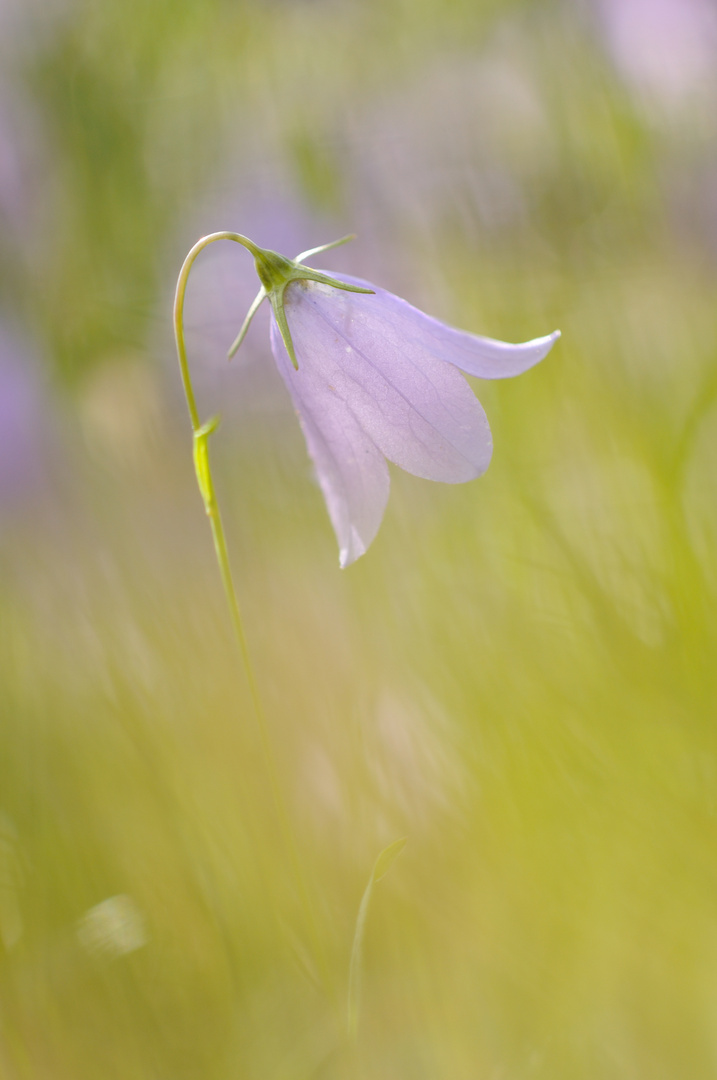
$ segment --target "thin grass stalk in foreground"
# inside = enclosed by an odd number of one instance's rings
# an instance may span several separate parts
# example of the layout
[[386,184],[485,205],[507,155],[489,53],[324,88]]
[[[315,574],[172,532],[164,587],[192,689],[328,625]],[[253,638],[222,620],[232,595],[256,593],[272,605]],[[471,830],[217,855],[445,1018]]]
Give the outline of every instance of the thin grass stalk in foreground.
[[240,607],[231,569],[225,535],[210,466],[208,440],[219,424],[218,417],[201,424],[188,365],[183,322],[184,300],[189,273],[196,258],[205,247],[217,240],[225,239],[237,242],[252,251],[254,245],[239,233],[221,231],[204,236],[194,245],[184,260],[177,282],[173,313],[175,337],[181,376],[194,437],[194,463],[197,480],[211,529],[215,552],[236,640],[246,676],[270,782],[275,809],[290,857],[302,904],[315,941],[316,956],[326,988],[331,989],[332,983],[323,945],[299,859],[294,836],[278,779],[278,772],[268,726],[245,634]]
[[347,1012],[347,1033],[352,1043],[356,1042],[360,1005],[363,943],[367,916],[374,885],[384,877],[395,860],[401,853],[407,841],[405,837],[392,842],[380,852],[375,862],[360,904],[356,923],[349,968]]

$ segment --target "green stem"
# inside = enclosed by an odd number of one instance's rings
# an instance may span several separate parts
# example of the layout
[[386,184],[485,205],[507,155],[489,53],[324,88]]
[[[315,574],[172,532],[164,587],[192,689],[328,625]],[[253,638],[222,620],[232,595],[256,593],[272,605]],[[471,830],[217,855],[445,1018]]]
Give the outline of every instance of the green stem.
[[275,809],[289,854],[301,901],[315,941],[317,959],[326,985],[331,986],[323,944],[302,870],[288,813],[281,792],[276,763],[267,722],[252,663],[244,630],[240,607],[232,575],[222,520],[216,496],[209,460],[208,438],[219,424],[217,418],[201,425],[188,364],[183,323],[184,301],[189,273],[196,258],[202,250],[215,241],[225,239],[240,243],[255,255],[257,251],[256,245],[241,234],[223,231],[210,234],[200,239],[186,256],[178,278],[174,304],[174,329],[181,376],[194,436],[194,461],[197,480],[211,528],[215,552],[236,640],[246,675],[269,778]]
[[266,737],[266,724],[245,636],[239,604],[232,576],[222,521],[215,492],[209,461],[208,437],[217,428],[218,420],[201,425],[188,364],[183,324],[184,302],[189,273],[198,254],[212,242],[222,239],[233,240],[252,250],[254,245],[240,234],[231,232],[216,232],[201,238],[192,248],[185,259],[178,278],[174,306],[174,329],[181,376],[194,436],[194,458],[197,480],[211,528],[215,551],[237,641],[246,673],[253,704],[262,732]]

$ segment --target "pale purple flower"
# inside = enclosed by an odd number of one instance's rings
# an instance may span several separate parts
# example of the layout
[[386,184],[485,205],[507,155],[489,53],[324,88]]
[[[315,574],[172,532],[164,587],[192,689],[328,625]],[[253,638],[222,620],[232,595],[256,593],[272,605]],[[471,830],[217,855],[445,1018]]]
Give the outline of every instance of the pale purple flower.
[[364,554],[379,529],[389,494],[388,459],[418,477],[450,483],[470,481],[486,471],[492,455],[492,438],[486,414],[461,372],[488,379],[506,378],[522,373],[543,359],[559,336],[558,332],[520,344],[510,344],[459,331],[427,315],[387,291],[348,275],[327,274],[299,265],[304,258],[325,248],[311,250],[291,261],[241,238],[254,254],[262,286],[231,352],[235,352],[258,305],[268,295],[272,309],[271,344],[277,364],[297,411],[340,548],[340,566],[345,567]]
[[24,500],[38,495],[46,475],[46,462],[48,418],[44,397],[31,348],[0,321],[0,531],[7,522],[9,506],[21,505]]
[[292,281],[285,291],[284,306],[299,369],[293,367],[274,317],[270,337],[276,362],[296,408],[339,543],[342,568],[363,555],[378,531],[390,491],[386,458],[418,477],[450,483],[466,482],[479,476],[487,469],[492,453],[492,437],[485,412],[461,373],[492,379],[514,376],[537,364],[549,351],[560,332],[518,345],[478,337],[452,328],[427,315],[391,293],[351,276],[333,275],[343,282],[375,290],[373,295],[345,292],[315,281]]
[[597,0],[606,33],[609,48],[617,65],[630,83],[652,103],[660,104],[673,109],[702,100],[709,106],[713,100],[717,57],[717,11],[713,0]]

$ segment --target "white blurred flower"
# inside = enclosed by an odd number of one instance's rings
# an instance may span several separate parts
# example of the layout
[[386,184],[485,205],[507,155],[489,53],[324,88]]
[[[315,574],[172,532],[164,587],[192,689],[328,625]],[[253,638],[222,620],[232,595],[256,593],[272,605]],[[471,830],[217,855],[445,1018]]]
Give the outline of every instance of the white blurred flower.
[[77,935],[81,944],[88,953],[108,957],[118,957],[135,951],[148,943],[144,917],[134,900],[126,894],[118,894],[103,901],[88,910],[79,921],[77,927]]

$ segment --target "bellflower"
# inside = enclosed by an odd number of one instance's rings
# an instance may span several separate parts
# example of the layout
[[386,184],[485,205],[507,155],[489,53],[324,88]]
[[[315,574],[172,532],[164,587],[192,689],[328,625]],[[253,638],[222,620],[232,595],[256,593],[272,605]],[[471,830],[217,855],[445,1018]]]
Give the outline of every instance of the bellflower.
[[295,406],[339,544],[341,567],[348,566],[365,552],[378,531],[390,491],[387,460],[420,477],[454,484],[474,479],[487,469],[492,453],[492,438],[486,414],[461,372],[488,379],[516,376],[542,360],[560,335],[559,331],[521,344],[510,344],[457,330],[429,316],[389,292],[353,276],[328,274],[303,266],[301,260],[335,245],[312,249],[292,261],[248,242],[262,285],[230,354],[236,351],[259,304],[266,296],[272,307],[271,342],[275,360]]

